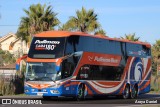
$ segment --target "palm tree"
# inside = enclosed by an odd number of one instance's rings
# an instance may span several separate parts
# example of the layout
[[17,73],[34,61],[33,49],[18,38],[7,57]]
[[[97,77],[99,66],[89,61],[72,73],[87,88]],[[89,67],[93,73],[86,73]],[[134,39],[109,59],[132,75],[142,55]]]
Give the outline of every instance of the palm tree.
[[17,37],[22,39],[23,40],[27,42],[25,43],[28,43],[30,38],[31,38],[30,34],[31,36],[30,27],[29,22],[30,24],[29,19],[28,17],[22,17],[21,19],[21,23],[18,29],[17,33]]
[[96,30],[95,35],[100,35],[105,36],[106,34],[106,32],[102,29],[101,29],[97,31]]
[[126,39],[132,41],[138,41],[140,37],[135,37],[135,33],[131,34],[125,34],[125,37],[121,37],[121,39]]
[[35,5],[31,5],[29,8],[29,10],[24,9],[24,13],[25,12],[27,16],[21,18],[21,22],[17,32],[18,37],[27,42],[29,42],[31,39],[31,35],[35,34],[36,33],[44,31],[53,30],[55,26],[57,26],[60,22],[57,18],[57,13],[55,13],[52,11],[52,7],[51,5],[47,6],[44,4],[45,5],[37,4]]
[[100,25],[98,21],[97,20],[97,13],[96,15],[93,9],[86,10],[83,6],[81,11],[77,10],[76,12],[76,16],[71,16],[69,20],[68,20],[64,26],[66,28],[68,28],[66,29],[70,31],[74,31],[89,32],[87,33],[93,32],[97,29],[100,28]]
[[59,26],[58,30],[62,31],[66,31],[69,30],[67,26],[65,25],[67,24],[63,24]]

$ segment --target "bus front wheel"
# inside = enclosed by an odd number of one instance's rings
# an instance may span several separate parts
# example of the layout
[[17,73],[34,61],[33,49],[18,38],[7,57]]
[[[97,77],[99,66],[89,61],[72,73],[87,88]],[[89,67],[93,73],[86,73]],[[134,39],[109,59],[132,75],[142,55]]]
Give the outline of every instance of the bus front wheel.
[[85,86],[86,85],[82,84],[78,87],[77,98],[77,100],[80,101],[85,99],[85,94],[84,96],[85,92]]
[[125,99],[129,99],[130,97],[130,86],[128,85],[126,85],[123,95],[124,100]]

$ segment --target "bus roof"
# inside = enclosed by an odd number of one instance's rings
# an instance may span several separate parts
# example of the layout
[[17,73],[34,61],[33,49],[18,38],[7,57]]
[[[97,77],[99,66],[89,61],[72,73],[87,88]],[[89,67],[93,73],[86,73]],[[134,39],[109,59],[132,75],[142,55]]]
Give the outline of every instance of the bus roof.
[[109,36],[97,35],[93,35],[82,32],[76,32],[62,31],[45,31],[34,35],[34,37],[61,37],[76,36],[76,35],[83,36],[90,36],[91,37],[104,39],[116,41],[125,42],[131,43],[144,45],[149,48],[152,46],[150,44],[146,42],[137,41],[133,42],[135,41],[131,41],[126,39],[113,38],[107,37]]

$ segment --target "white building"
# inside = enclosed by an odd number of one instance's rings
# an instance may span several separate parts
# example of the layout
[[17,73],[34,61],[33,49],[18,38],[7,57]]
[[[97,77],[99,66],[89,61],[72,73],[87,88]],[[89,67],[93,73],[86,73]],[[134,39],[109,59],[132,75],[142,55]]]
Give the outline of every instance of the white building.
[[0,38],[0,48],[3,50],[11,52],[10,53],[15,55],[16,56],[22,56],[23,54],[27,54],[29,49],[24,40],[23,42],[20,38],[19,40],[16,35],[12,33],[8,33],[8,34]]

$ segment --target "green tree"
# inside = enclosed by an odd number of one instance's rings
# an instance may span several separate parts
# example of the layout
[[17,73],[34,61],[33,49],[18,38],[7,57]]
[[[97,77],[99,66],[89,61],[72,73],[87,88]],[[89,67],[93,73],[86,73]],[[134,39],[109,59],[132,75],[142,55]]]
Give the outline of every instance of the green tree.
[[93,9],[86,10],[83,6],[81,10],[77,10],[76,12],[76,16],[71,16],[68,21],[67,21],[65,25],[63,25],[63,28],[65,28],[65,30],[74,31],[78,31],[85,32],[89,33],[94,32],[101,27],[100,26],[100,25],[98,21],[97,20],[97,15],[94,11]]
[[5,51],[4,51],[0,49],[0,66],[2,66],[14,63],[16,62],[15,57],[11,54],[9,53],[11,52]]
[[125,34],[125,37],[121,37],[121,39],[126,39],[132,41],[138,41],[140,37],[136,37],[135,34],[135,33],[131,34]]
[[17,32],[17,36],[23,40],[27,41],[25,42],[30,42],[32,36],[30,35],[32,35],[39,32],[51,30],[54,30],[54,27],[58,25],[60,22],[56,16],[57,16],[57,13],[56,13],[52,11],[52,7],[51,5],[47,6],[46,5],[45,3],[44,5],[38,4],[34,5],[34,4],[30,6],[28,10],[24,9],[24,11],[26,14],[26,16],[21,18],[20,26],[19,27]]
[[158,57],[160,57],[160,40],[156,40],[156,43],[154,44],[153,45],[151,49],[152,49],[152,65],[153,73],[155,74],[157,70],[157,67]]

